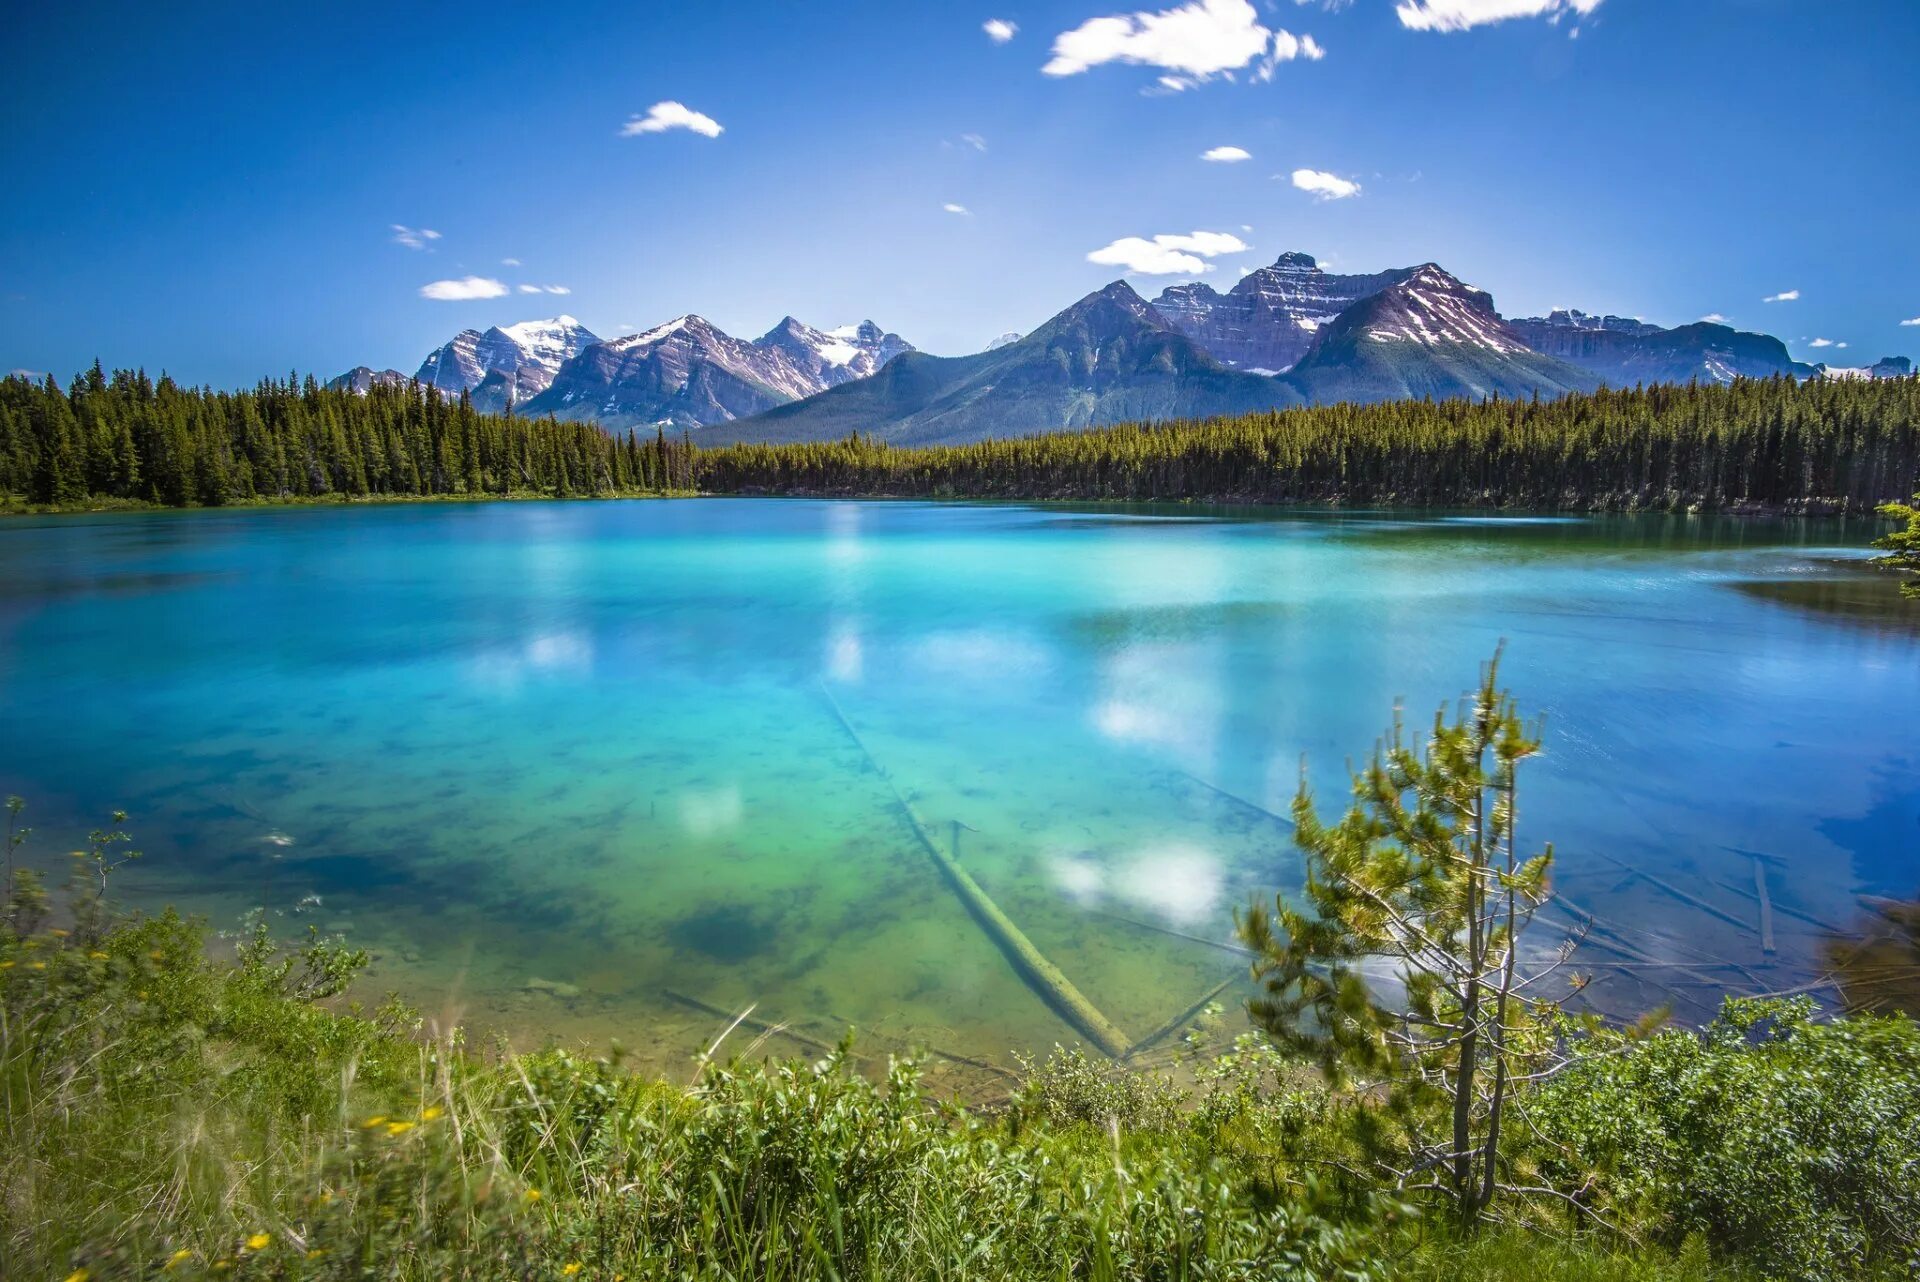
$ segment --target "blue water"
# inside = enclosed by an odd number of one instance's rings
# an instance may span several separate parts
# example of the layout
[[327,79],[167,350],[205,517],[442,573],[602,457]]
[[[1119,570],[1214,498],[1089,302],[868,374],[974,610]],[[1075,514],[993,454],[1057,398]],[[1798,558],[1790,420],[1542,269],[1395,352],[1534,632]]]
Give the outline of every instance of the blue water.
[[[749,500],[322,508],[18,519],[0,525],[0,787],[28,798],[40,856],[53,862],[112,807],[125,808],[146,857],[120,876],[117,893],[141,905],[179,904],[228,929],[258,904],[282,927],[337,929],[378,954],[366,991],[396,988],[437,1018],[457,1018],[515,1038],[617,1039],[661,1063],[682,1061],[723,1022],[671,994],[831,1038],[849,1023],[876,1049],[919,1043],[993,1060],[1075,1037],[1009,966],[933,868],[896,803],[889,778],[1031,940],[1130,1036],[1158,1027],[1244,963],[1224,950],[1233,906],[1299,880],[1284,821],[1303,759],[1328,811],[1342,800],[1346,760],[1366,755],[1401,701],[1415,727],[1464,691],[1502,638],[1507,685],[1546,725],[1547,752],[1522,780],[1522,843],[1556,842],[1559,890],[1606,929],[1580,952],[1602,1010],[1705,1012],[1721,988],[1786,988],[1818,978],[1824,925],[1846,926],[1860,894],[1912,895],[1920,883],[1920,612],[1860,561],[1869,526],[1663,517],[1564,520]],[[1777,908],[1774,953],[1759,947],[1755,856]],[[829,694],[865,742],[871,761],[833,715]],[[1565,923],[1549,914],[1535,933],[1545,949]]]

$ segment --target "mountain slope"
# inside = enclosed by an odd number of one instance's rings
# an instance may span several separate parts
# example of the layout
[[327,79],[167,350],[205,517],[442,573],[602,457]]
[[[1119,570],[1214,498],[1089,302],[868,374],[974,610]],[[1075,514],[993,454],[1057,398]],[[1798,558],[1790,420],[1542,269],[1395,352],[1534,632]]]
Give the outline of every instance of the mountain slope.
[[475,407],[487,412],[501,412],[511,399],[516,405],[527,401],[549,386],[562,364],[601,340],[569,315],[548,320],[529,321],[483,331],[465,330],[427,356],[415,377],[423,384],[455,397],[464,391],[474,393]]
[[885,332],[870,321],[830,331],[815,330],[789,316],[762,338],[752,342],[734,337],[700,316],[689,314],[648,331],[590,347],[562,366],[544,392],[526,404],[525,413],[571,419],[591,419],[610,429],[661,423],[690,428],[746,417],[869,375],[912,347],[897,335]]
[[404,387],[411,381],[407,375],[392,369],[376,371],[367,366],[362,365],[327,381],[326,388],[330,390],[349,390],[364,396],[375,386]]
[[1598,380],[1586,371],[1533,350],[1498,315],[1488,294],[1468,286],[1430,262],[1370,297],[1357,302],[1320,330],[1314,346],[1287,377],[1313,403],[1366,402],[1418,397],[1484,399],[1490,396],[1558,395],[1596,387]]
[[1623,387],[1646,383],[1729,382],[1738,377],[1764,378],[1783,373],[1803,378],[1812,375],[1813,368],[1793,360],[1781,340],[1768,335],[1738,331],[1722,324],[1702,322],[1670,329],[1615,317],[1592,317],[1580,312],[1562,310],[1545,317],[1513,320],[1509,326],[1533,349],[1579,367],[1611,386]]
[[1076,303],[1024,338],[969,357],[935,357],[912,351],[896,358],[874,375],[744,421],[700,432],[700,442],[829,440],[857,430],[903,444],[952,443],[1119,422],[1228,414],[1295,403],[1299,397],[1277,380],[1227,369],[1183,335],[1124,282],[1116,282]]
[[1415,269],[1407,268],[1362,275],[1333,275],[1322,270],[1312,256],[1289,251],[1272,264],[1249,273],[1224,294],[1201,282],[1168,287],[1154,301],[1155,308],[1175,327],[1228,367],[1269,374],[1287,371],[1309,351],[1320,328],[1354,304],[1409,276]]

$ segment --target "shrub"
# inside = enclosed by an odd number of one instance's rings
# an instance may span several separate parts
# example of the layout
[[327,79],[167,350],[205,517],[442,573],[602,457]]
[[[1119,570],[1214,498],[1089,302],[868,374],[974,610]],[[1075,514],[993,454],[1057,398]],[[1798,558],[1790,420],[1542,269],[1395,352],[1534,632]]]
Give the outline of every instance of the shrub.
[[1860,1017],[1821,1023],[1810,1000],[1728,999],[1719,1018],[1702,1032],[1669,1028],[1637,1041],[1618,1036],[1592,1038],[1577,1046],[1574,1064],[1526,1104],[1543,1170],[1562,1189],[1585,1189],[1594,1208],[1618,1220],[1650,1223],[1672,1241],[1697,1231],[1722,1254],[1750,1258],[1770,1277],[1822,1280],[1881,1270],[1892,1276],[1920,1276],[1920,1028],[1904,1017]]

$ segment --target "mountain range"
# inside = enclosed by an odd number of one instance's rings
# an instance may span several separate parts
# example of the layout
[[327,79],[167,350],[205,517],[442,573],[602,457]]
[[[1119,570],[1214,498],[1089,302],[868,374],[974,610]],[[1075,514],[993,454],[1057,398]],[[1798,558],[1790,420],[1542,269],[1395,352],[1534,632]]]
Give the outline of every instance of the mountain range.
[[1667,329],[1641,320],[1561,309],[1542,317],[1503,319],[1489,295],[1431,263],[1368,274],[1330,274],[1309,255],[1290,251],[1221,292],[1203,282],[1174,285],[1149,302],[1122,280],[1090,294],[1028,334],[1007,333],[977,355],[937,358],[870,322],[821,331],[788,316],[758,339],[742,340],[693,314],[640,333],[604,341],[570,317],[462,332],[427,356],[415,376],[358,366],[328,384],[358,391],[415,381],[449,394],[468,393],[478,409],[594,421],[611,430],[658,424],[694,431],[701,442],[827,440],[855,430],[904,444],[953,442],[1133,420],[1184,418],[1338,401],[1553,396],[1607,386],[1762,377],[1903,377],[1912,369],[1903,357],[1852,370],[1795,362],[1780,339],[1707,321]]

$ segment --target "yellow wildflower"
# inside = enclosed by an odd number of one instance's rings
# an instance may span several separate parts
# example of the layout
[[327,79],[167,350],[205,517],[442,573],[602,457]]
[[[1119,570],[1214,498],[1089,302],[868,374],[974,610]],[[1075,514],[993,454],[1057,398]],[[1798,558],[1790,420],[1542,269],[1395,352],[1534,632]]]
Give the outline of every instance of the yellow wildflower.
[[270,1245],[273,1239],[270,1234],[262,1232],[254,1234],[248,1237],[245,1244],[248,1250],[259,1251]]
[[16,962],[12,960],[8,960],[0,963],[0,970],[11,969],[16,965]]
[[230,1269],[232,1262],[226,1259],[222,1259],[214,1262],[213,1268],[217,1272],[223,1272]]
[[186,1247],[174,1251],[163,1266],[163,1271],[171,1269],[190,1258],[192,1251]]
[[57,939],[63,939],[69,936],[70,932],[63,928],[51,928],[48,932],[51,936]]
[[77,1269],[67,1276],[64,1282],[86,1282],[90,1275],[87,1269]]
[[570,1277],[576,1275],[581,1272],[583,1266],[580,1262],[574,1261],[565,1265],[561,1271],[563,1275]]
[[386,1123],[386,1131],[389,1136],[399,1136],[414,1128],[416,1124],[410,1121],[397,1121]]
[[421,1112],[421,1121],[430,1121],[435,1120],[444,1115],[444,1109],[439,1106],[431,1106]]
[[387,1120],[386,1115],[376,1115],[367,1119],[361,1123],[361,1128],[370,1130],[377,1128],[384,1124]]
[[45,970],[48,964],[43,961],[30,962],[30,968],[36,970]]
[[104,951],[95,950],[88,953],[89,959],[96,960],[105,960],[110,956]]
[[327,1253],[326,1248],[320,1248],[316,1247],[308,1250],[304,1257],[309,1260],[317,1260],[324,1257]]
[[525,1196],[529,1202],[536,1202],[540,1201],[542,1196],[539,1190],[535,1189],[527,1189]]

